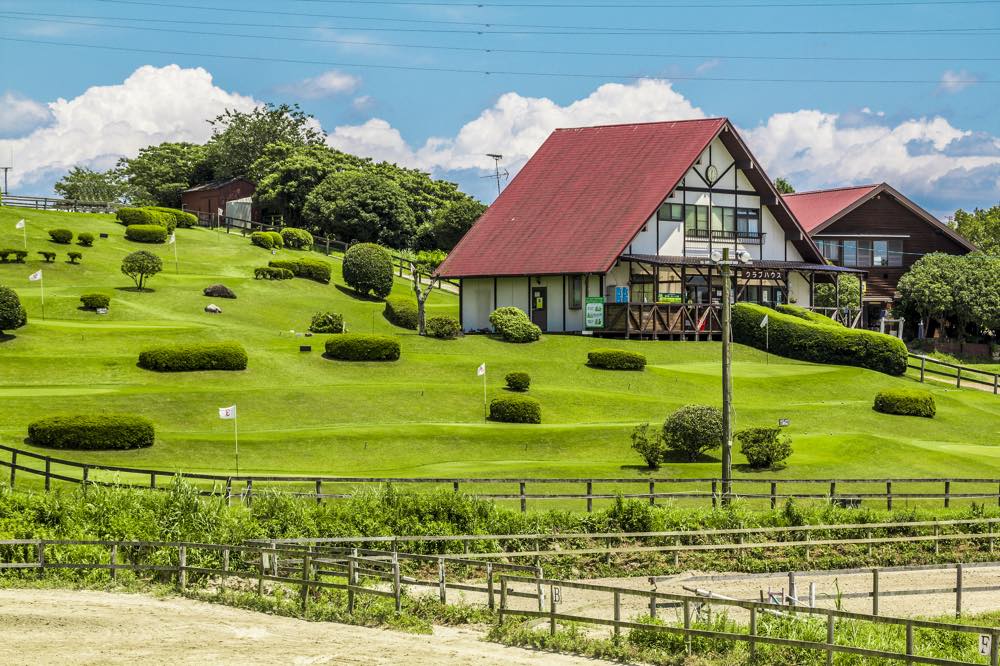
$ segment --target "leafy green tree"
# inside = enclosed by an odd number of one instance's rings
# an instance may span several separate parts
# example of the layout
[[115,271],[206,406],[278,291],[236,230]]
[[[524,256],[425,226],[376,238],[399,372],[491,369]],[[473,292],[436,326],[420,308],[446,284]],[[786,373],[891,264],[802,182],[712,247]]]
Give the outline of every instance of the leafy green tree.
[[204,146],[190,143],[166,142],[141,149],[136,157],[120,159],[117,166],[118,173],[129,185],[132,191],[132,204],[180,208],[182,191],[197,183],[211,180],[211,173],[206,164],[206,150]]
[[385,298],[391,292],[393,284],[393,262],[390,253],[382,246],[370,243],[360,243],[351,246],[344,255],[342,272],[346,284],[356,291],[364,295],[371,293],[380,298]]
[[420,244],[426,249],[438,249],[447,251],[451,250],[486,210],[487,206],[470,197],[453,201],[438,209],[428,233],[418,233],[421,238]]
[[952,228],[975,245],[982,251],[989,254],[1000,256],[1000,204],[987,209],[976,208],[970,213],[960,209],[956,211],[953,220],[949,223]]
[[960,257],[956,257],[959,268],[951,285],[953,294],[953,309],[960,341],[964,343],[966,329],[970,323],[981,329],[991,331],[995,337],[1000,324],[1000,257],[994,257],[981,253],[974,253]]
[[692,404],[681,407],[670,415],[666,420],[663,427],[663,438],[667,449],[683,455],[690,461],[696,460],[703,452],[720,448],[723,442],[722,411],[712,406]]
[[397,183],[407,195],[407,201],[414,214],[417,227],[427,224],[433,223],[436,212],[448,203],[468,198],[458,188],[457,184],[449,181],[433,179],[428,173],[419,170],[406,168],[387,162],[380,162],[368,166],[373,172]]
[[661,432],[652,427],[646,422],[635,427],[631,434],[631,448],[641,455],[650,469],[658,469],[667,449]]
[[846,308],[848,316],[851,321],[860,309],[861,289],[861,281],[856,275],[838,275],[839,293],[839,302],[837,295],[838,291],[837,285],[828,283],[820,283],[815,285],[815,307],[836,308],[842,311]]
[[775,187],[780,194],[790,194],[795,193],[795,188],[791,185],[789,181],[784,178],[780,177],[774,181]]
[[12,289],[6,286],[0,285],[0,336],[6,330],[11,330],[19,328],[23,326],[27,323],[27,314],[25,309],[22,305],[16,292]]
[[129,276],[134,282],[138,290],[142,290],[147,280],[162,270],[162,261],[159,256],[145,250],[141,250],[128,254],[123,260],[121,266],[121,272],[125,275]]
[[128,187],[116,171],[110,170],[102,172],[79,166],[75,166],[54,185],[55,192],[64,198],[77,201],[92,202],[122,202],[128,199]]
[[905,307],[912,308],[925,322],[925,326],[929,326],[929,318],[944,319],[955,307],[953,286],[959,281],[960,257],[942,253],[933,253],[924,256],[914,263],[906,273],[899,280],[898,287]]
[[346,171],[331,174],[307,196],[303,212],[304,221],[325,233],[331,234],[346,242],[372,242],[394,248],[401,249],[408,246],[415,232],[415,216],[408,203],[406,192],[395,182],[387,178],[365,171]]
[[277,143],[267,146],[262,156],[252,168],[254,172],[261,174],[255,194],[256,201],[265,216],[281,215],[286,225],[299,226],[303,223],[302,213],[307,197],[312,190],[331,174],[348,169],[359,169],[368,164],[367,160],[320,145],[298,145],[287,143]]

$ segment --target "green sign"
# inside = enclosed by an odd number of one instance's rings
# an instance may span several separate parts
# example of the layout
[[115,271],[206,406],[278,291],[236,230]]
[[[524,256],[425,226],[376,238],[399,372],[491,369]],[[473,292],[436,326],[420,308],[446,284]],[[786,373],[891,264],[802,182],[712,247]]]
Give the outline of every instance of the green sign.
[[585,306],[585,320],[586,328],[591,329],[597,329],[604,328],[604,298],[600,296],[594,297],[586,297]]

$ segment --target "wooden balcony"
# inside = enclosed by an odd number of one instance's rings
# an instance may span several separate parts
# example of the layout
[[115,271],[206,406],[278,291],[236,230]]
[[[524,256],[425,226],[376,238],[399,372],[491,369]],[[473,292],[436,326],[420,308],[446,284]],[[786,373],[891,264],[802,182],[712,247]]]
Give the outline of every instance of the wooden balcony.
[[707,338],[714,334],[721,333],[720,305],[670,303],[605,303],[605,326],[602,332],[612,334],[623,334],[627,337],[634,335],[644,337],[680,337],[693,336],[697,340],[703,335]]

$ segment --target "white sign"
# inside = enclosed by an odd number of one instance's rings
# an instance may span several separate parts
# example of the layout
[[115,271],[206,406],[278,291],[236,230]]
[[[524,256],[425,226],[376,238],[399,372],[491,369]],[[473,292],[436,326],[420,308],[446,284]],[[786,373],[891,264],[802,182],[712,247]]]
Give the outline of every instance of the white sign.
[[978,646],[979,654],[985,656],[990,656],[991,652],[992,644],[992,639],[990,635],[983,634],[979,636]]

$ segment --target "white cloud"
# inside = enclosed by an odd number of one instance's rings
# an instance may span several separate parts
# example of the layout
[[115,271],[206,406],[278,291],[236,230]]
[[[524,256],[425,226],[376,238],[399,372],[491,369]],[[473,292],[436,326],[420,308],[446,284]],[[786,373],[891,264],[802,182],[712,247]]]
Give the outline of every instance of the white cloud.
[[352,100],[351,104],[353,109],[358,112],[363,112],[372,109],[375,105],[375,99],[369,95],[361,95]]
[[12,136],[19,135],[32,130],[50,121],[52,116],[47,106],[36,101],[9,91],[0,96],[0,136]]
[[941,92],[952,94],[962,91],[978,82],[977,76],[963,69],[956,71],[948,69],[942,74],[938,90]]
[[108,168],[120,157],[134,155],[140,148],[165,141],[205,142],[211,134],[211,128],[206,121],[228,108],[247,111],[260,104],[253,98],[225,91],[214,84],[210,73],[200,67],[191,69],[171,65],[163,67],[142,66],[120,84],[91,87],[73,99],[59,99],[47,105],[52,122],[22,137],[6,142],[2,149],[13,148],[16,170],[11,172],[11,188],[23,183],[33,183],[55,172],[65,171],[75,165]]
[[316,99],[350,93],[357,89],[361,82],[360,78],[338,70],[328,70],[315,77],[310,77],[286,86],[278,88],[281,92],[307,99]]

